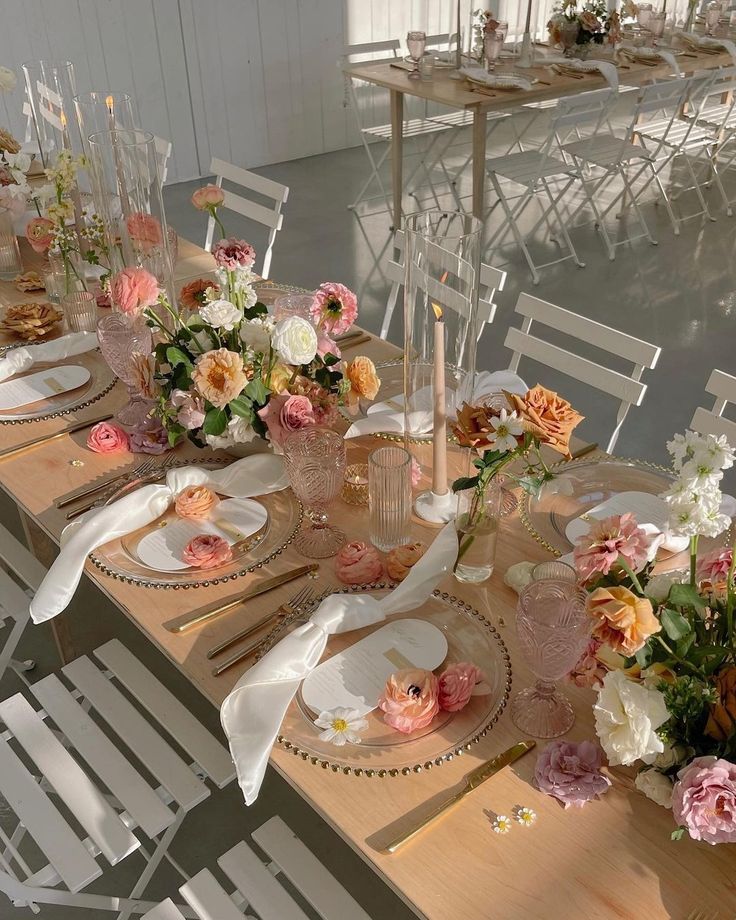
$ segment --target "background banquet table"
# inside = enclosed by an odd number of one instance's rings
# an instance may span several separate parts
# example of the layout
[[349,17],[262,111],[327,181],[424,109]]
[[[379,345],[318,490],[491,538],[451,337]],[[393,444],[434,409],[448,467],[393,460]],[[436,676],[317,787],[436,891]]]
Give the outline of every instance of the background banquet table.
[[[404,777],[348,776],[277,747],[270,762],[293,787],[419,916],[435,920],[477,920],[531,918],[688,918],[695,908],[732,917],[736,891],[731,847],[711,847],[687,839],[671,843],[672,815],[634,790],[632,771],[615,767],[613,788],[598,802],[567,811],[531,786],[536,752],[528,755],[483,785],[440,822],[399,853],[389,856],[380,852],[385,843],[448,795],[470,769],[510,746],[521,737],[506,711],[487,736],[451,762]],[[203,606],[305,561],[289,547],[263,570],[223,585],[186,591],[145,589],[105,576],[89,562],[86,574],[214,706],[219,706],[247,665],[239,665],[214,679],[205,650],[291,597],[296,585],[287,585],[198,630],[174,636],[161,625],[170,618]],[[85,430],[0,461],[0,484],[37,529],[56,544],[66,521],[53,499],[137,463],[123,456],[103,457],[85,449]],[[439,588],[472,604],[498,628],[512,656],[514,690],[532,680],[518,653],[514,630],[515,594],[501,582],[506,568],[514,562],[549,558],[514,515],[504,520],[494,577],[487,585],[471,588],[448,578]],[[493,835],[486,812],[510,814],[515,805],[532,807],[540,817],[531,829],[517,827],[506,837]],[[183,240],[176,275],[180,282],[209,270],[212,257]],[[568,691],[578,716],[571,738],[593,738],[592,693],[572,688]],[[367,515],[337,500],[332,515],[351,539],[367,539]],[[2,427],[4,445],[65,426],[65,420]],[[396,347],[375,338],[357,350],[379,361],[397,355]],[[85,413],[114,412],[125,399],[120,385]],[[348,444],[348,462],[360,461],[377,442],[369,437]],[[331,560],[325,560],[314,586],[321,591],[336,583]],[[414,520],[414,536],[429,542],[436,531]],[[189,444],[176,449],[178,459],[204,455]],[[10,302],[12,284],[0,283],[0,302]],[[73,636],[77,654],[88,651],[83,636]]]

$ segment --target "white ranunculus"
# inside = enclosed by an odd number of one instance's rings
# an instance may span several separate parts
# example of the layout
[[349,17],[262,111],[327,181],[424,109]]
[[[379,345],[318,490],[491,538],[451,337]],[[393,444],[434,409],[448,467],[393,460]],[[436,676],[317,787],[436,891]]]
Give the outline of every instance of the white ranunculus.
[[284,363],[291,365],[302,365],[311,363],[316,354],[318,341],[316,331],[310,322],[300,316],[291,316],[281,320],[276,324],[272,338],[272,346]]
[[15,72],[4,66],[0,66],[0,91],[7,92],[12,92],[15,88],[17,84],[17,78]]
[[269,316],[263,316],[243,323],[240,329],[240,337],[244,344],[252,351],[258,354],[268,354],[271,343],[271,338],[274,328],[274,320]]
[[636,788],[653,801],[659,805],[668,809],[672,807],[672,799],[673,783],[667,776],[655,769],[643,770],[636,775],[634,782]]
[[218,299],[205,304],[200,309],[200,314],[205,322],[218,329],[223,329],[230,332],[238,322],[242,319],[242,315],[239,309],[229,301],[224,299]]
[[606,674],[594,708],[596,731],[611,765],[629,765],[640,759],[645,763],[652,763],[656,756],[664,750],[664,745],[655,731],[669,719],[663,695],[659,690],[648,688],[630,679],[622,671],[616,670]]

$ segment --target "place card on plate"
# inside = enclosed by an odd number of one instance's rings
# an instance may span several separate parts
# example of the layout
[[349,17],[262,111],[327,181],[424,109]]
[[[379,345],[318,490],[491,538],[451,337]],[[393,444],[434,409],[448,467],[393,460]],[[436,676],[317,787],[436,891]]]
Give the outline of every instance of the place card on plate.
[[444,633],[438,628],[425,620],[406,618],[391,622],[316,667],[303,682],[301,692],[306,705],[316,713],[340,707],[356,709],[362,716],[374,709],[389,677],[393,672],[412,667],[433,670],[443,662],[447,654],[448,646]]
[[[650,525],[653,530],[662,535],[667,531],[670,510],[668,504],[659,496],[637,491],[625,491],[616,494],[588,510],[585,514],[570,521],[567,525],[565,531],[567,539],[573,543],[590,530],[591,519],[602,519],[628,512],[633,513],[641,526]],[[672,553],[680,552],[688,546],[688,538],[668,537],[661,544],[662,548]]]
[[0,411],[12,410],[74,390],[85,384],[90,379],[91,373],[86,367],[70,365],[54,367],[19,378],[7,380],[0,383]]

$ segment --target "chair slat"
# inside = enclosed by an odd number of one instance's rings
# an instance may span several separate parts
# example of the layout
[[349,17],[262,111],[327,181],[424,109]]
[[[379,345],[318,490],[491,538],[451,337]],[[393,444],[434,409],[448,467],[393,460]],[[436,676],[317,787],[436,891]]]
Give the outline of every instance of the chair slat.
[[[180,888],[180,893],[202,920],[243,920],[243,916],[209,870],[204,869],[191,878],[189,882]],[[290,920],[286,914],[281,920]]]
[[273,210],[248,200],[229,190],[224,190],[224,201],[222,206],[272,229],[282,229],[283,216]]
[[9,574],[0,568],[0,607],[8,614],[12,616],[15,620],[28,619],[28,613],[30,601],[23,589],[13,580]]
[[690,425],[690,428],[702,434],[711,434],[717,436],[724,435],[731,445],[736,444],[736,423],[730,420],[714,414],[714,413],[701,407],[697,408]]
[[40,584],[47,571],[37,558],[4,527],[0,524],[0,557],[12,571],[21,578],[24,583],[35,590]]
[[218,158],[212,158],[210,168],[213,175],[221,177],[259,194],[273,199],[280,204],[284,204],[288,197],[289,187],[268,178],[229,163]]
[[101,875],[102,870],[75,834],[69,825],[39,786],[7,742],[0,736],[0,793],[64,882],[71,892],[77,892]]
[[307,916],[269,871],[254,852],[242,841],[218,859],[219,866],[246,898],[262,920],[308,920]]
[[736,377],[730,375],[715,368],[710,377],[706,386],[706,391],[711,394],[724,400],[731,402],[736,403]]
[[141,776],[65,687],[56,675],[52,674],[32,685],[31,689],[38,701],[80,755],[129,813],[138,826],[150,837],[157,836],[174,822],[176,816]]
[[380,53],[386,51],[398,52],[400,47],[400,43],[398,39],[389,40],[363,43],[353,44],[345,46],[343,50],[343,55],[348,56],[375,53]]
[[209,790],[194,774],[190,768],[160,736],[123,695],[102,675],[89,658],[82,657],[63,667],[63,673],[68,677],[147,768],[169,792],[176,802],[187,811],[206,799],[209,795]]
[[324,920],[372,920],[369,916],[293,832],[280,817],[274,816],[254,831],[251,836],[259,846],[278,866],[291,883]]
[[184,916],[170,899],[167,899],[142,916],[141,920],[185,920]]

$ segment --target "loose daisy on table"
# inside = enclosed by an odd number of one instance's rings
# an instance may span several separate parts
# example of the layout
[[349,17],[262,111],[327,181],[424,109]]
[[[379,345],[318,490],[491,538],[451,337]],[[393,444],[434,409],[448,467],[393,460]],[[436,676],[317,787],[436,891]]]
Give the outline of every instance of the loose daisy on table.
[[506,815],[498,815],[491,821],[491,826],[495,834],[506,834],[510,831],[512,824],[511,820]]
[[359,733],[368,727],[368,721],[360,715],[359,711],[349,708],[339,707],[332,710],[321,712],[319,716],[315,721],[315,725],[323,730],[319,735],[319,739],[341,747],[348,742],[355,744],[359,743],[361,738]]
[[530,826],[535,823],[537,816],[533,810],[527,807],[518,807],[514,813],[517,822],[525,826]]

